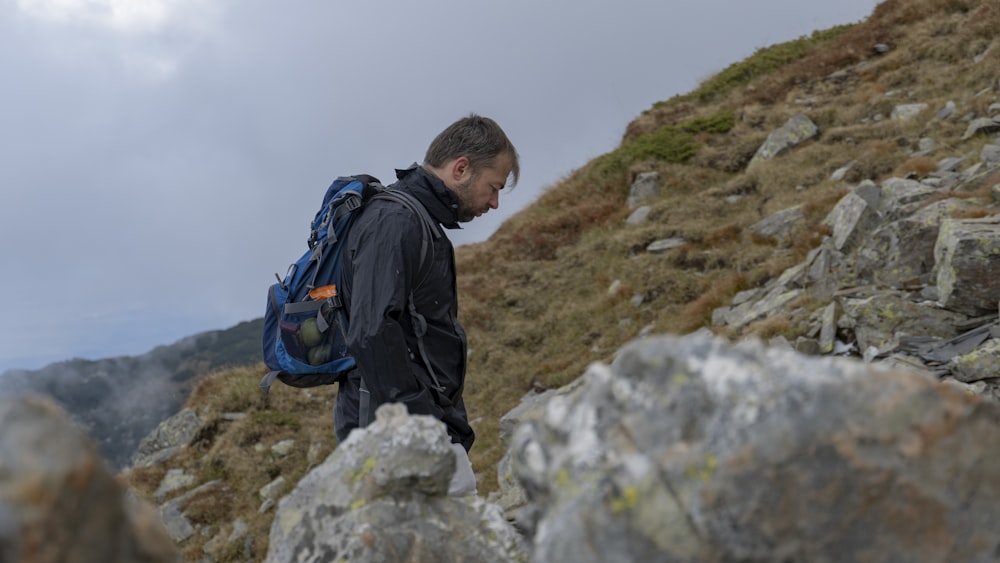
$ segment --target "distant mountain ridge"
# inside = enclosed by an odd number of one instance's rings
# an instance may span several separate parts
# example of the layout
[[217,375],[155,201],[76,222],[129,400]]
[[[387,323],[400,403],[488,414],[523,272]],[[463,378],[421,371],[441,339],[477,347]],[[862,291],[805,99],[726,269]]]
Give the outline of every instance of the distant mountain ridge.
[[37,370],[9,370],[1,376],[0,394],[38,393],[52,397],[99,443],[102,454],[116,469],[126,466],[140,440],[166,418],[175,413],[187,399],[193,384],[203,376],[219,369],[251,365],[261,361],[259,338],[262,329],[263,318],[242,322],[228,329],[207,331],[183,338],[172,344],[159,346],[148,352],[137,356],[123,356],[97,360],[74,359],[51,364]]

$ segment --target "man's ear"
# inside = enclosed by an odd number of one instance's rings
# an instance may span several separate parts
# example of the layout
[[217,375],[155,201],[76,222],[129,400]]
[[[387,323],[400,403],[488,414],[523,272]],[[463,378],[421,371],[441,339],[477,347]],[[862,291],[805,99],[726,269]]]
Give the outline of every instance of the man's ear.
[[459,183],[463,182],[472,174],[471,164],[468,158],[464,156],[462,156],[453,160],[448,172],[454,182]]

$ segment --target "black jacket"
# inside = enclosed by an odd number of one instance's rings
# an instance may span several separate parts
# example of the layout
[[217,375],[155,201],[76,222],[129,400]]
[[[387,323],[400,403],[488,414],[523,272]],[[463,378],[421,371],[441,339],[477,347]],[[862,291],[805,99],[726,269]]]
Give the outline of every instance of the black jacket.
[[[340,384],[335,411],[335,428],[338,439],[342,441],[352,429],[358,427],[359,389],[362,376],[371,395],[371,410],[384,403],[396,402],[405,404],[410,413],[431,415],[445,423],[452,440],[470,449],[474,440],[462,397],[466,369],[467,337],[457,318],[457,293],[453,246],[446,236],[434,237],[428,259],[433,263],[421,270],[420,253],[423,227],[418,216],[400,202],[379,198],[371,201],[354,220],[346,239],[341,261],[342,267],[341,292],[349,319],[348,346],[358,365]],[[458,228],[456,217],[457,200],[440,180],[417,166],[397,171],[398,182],[392,187],[408,192],[423,204],[435,222],[449,228]],[[421,358],[407,302],[412,289],[415,308],[427,321],[424,350],[444,391],[436,391]]]

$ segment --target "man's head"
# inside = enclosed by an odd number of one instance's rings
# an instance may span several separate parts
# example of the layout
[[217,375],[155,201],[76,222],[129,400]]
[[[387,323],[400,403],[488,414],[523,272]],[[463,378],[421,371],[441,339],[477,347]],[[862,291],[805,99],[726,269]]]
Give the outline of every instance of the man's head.
[[499,191],[506,186],[508,178],[512,176],[511,186],[516,185],[519,177],[519,164],[516,150],[496,121],[473,114],[454,122],[434,139],[428,149],[423,166],[442,180],[458,199],[458,221],[467,222],[499,206]]

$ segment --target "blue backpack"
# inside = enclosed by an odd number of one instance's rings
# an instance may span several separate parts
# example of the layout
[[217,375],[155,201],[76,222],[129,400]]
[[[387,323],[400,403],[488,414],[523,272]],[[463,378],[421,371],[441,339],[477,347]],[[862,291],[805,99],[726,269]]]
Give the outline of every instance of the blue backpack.
[[[426,258],[433,247],[430,240],[441,236],[434,222],[422,204],[405,192],[384,187],[376,178],[364,175],[337,178],[327,189],[322,205],[312,221],[307,251],[290,266],[284,280],[277,273],[278,282],[269,287],[264,318],[262,345],[264,362],[271,371],[260,381],[260,388],[267,394],[275,379],[293,387],[310,387],[335,383],[356,365],[346,346],[347,319],[338,289],[340,285],[342,244],[357,212],[374,198],[390,198],[408,207],[422,219],[421,280],[433,261]],[[414,307],[411,292],[409,307],[423,361],[430,368],[421,341],[427,325]],[[437,379],[431,369],[432,379]]]

